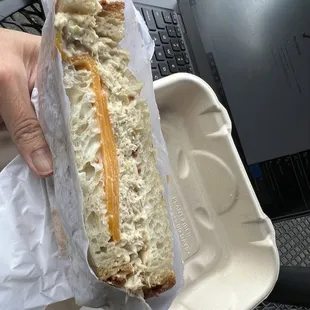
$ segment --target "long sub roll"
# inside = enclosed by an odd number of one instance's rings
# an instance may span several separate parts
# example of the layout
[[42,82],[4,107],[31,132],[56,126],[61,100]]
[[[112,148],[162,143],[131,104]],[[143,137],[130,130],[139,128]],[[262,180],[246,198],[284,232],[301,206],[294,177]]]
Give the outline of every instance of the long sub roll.
[[133,294],[148,298],[159,294],[173,287],[176,281],[175,274],[172,268],[173,262],[173,243],[167,208],[163,196],[163,186],[157,167],[155,150],[152,143],[150,119],[147,102],[139,95],[143,86],[128,69],[129,54],[118,45],[124,36],[124,3],[92,0],[62,0],[57,2],[55,22],[56,36],[56,46],[61,54],[63,65],[63,81],[67,95],[70,101],[70,132],[80,184],[83,195],[83,213],[85,229],[89,242],[89,262],[98,278],[114,286],[122,288]]

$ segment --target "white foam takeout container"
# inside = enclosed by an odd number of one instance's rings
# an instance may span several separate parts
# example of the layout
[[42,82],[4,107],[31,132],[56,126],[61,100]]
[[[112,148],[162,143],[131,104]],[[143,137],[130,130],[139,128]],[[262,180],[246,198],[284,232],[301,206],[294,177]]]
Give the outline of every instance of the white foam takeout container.
[[[168,148],[171,167],[170,181],[172,193],[172,207],[177,230],[180,236],[185,264],[185,287],[172,305],[171,310],[251,310],[265,299],[274,287],[279,271],[279,260],[275,240],[275,233],[271,222],[262,211],[233,142],[231,135],[231,122],[227,113],[208,84],[191,74],[176,74],[155,82],[155,93],[160,112],[163,132]],[[70,301],[65,303],[48,307],[49,310],[58,309],[76,309]],[[83,310],[90,309],[82,306]]]

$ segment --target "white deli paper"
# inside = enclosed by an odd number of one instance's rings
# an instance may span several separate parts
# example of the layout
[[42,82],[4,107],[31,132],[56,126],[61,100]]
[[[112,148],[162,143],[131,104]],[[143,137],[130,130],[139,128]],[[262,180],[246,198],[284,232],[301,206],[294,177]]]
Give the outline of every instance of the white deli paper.
[[[0,213],[4,214],[0,218],[0,233],[2,252],[6,251],[6,255],[0,257],[0,309],[34,309],[75,296],[77,304],[106,309],[146,309],[161,310],[168,309],[183,285],[183,266],[179,238],[174,228],[174,268],[177,278],[177,286],[160,296],[149,300],[147,305],[143,299],[128,296],[124,291],[112,287],[98,280],[87,263],[87,253],[88,243],[83,225],[82,210],[82,194],[79,186],[68,126],[70,104],[66,96],[62,82],[62,71],[60,55],[56,53],[54,41],[55,33],[53,25],[54,19],[54,0],[42,0],[47,17],[43,32],[37,82],[39,100],[34,99],[41,125],[54,157],[54,174],[55,190],[53,186],[53,178],[46,181],[36,178],[20,158],[15,159],[0,175]],[[160,126],[160,120],[153,89],[150,60],[154,50],[154,44],[150,37],[146,26],[141,16],[135,9],[131,0],[125,0],[125,37],[121,44],[132,55],[129,67],[138,80],[145,83],[141,95],[147,99],[150,112],[153,138],[153,143],[157,151],[158,165],[165,188],[164,199],[169,203],[169,193],[166,178],[169,173],[168,155]],[[62,218],[67,239],[67,253],[59,252],[52,232],[51,215],[58,211]],[[173,222],[170,211],[170,222]]]

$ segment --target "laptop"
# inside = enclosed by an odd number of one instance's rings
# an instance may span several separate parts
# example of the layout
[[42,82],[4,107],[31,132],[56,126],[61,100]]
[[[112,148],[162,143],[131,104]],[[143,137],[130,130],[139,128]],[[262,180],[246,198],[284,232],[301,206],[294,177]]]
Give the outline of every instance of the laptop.
[[274,220],[297,216],[310,212],[310,46],[310,2],[306,0],[235,1],[227,0],[139,0],[134,3],[144,18],[156,45],[152,65],[153,76],[154,80],[179,72],[187,72],[198,75],[213,88],[222,104],[227,108],[233,123],[233,138],[262,207],[267,214]]

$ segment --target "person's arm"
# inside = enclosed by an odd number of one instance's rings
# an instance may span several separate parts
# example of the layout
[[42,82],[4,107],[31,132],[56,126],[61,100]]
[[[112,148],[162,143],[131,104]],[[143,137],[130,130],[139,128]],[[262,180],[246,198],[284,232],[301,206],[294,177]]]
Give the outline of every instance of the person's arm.
[[30,97],[35,82],[40,43],[40,37],[15,31],[0,29],[0,124],[4,122],[19,152],[34,173],[41,177],[45,177],[51,175],[53,171],[52,160],[52,156],[42,132],[34,110],[31,104]]

